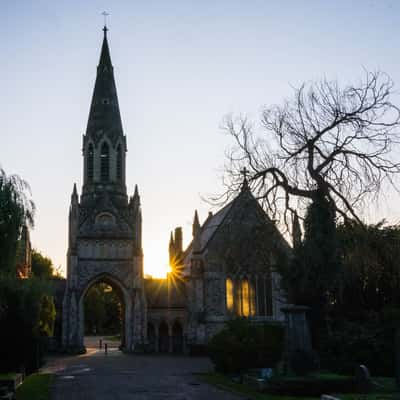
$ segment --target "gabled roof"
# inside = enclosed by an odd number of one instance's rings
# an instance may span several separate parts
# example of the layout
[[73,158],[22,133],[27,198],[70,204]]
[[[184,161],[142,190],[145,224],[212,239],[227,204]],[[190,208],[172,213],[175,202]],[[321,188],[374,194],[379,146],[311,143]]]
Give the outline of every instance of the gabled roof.
[[[215,214],[206,219],[200,230],[200,248],[199,253],[203,252],[216,234],[230,217],[233,212],[242,206],[247,202],[252,202],[260,214],[260,218],[264,218],[265,223],[271,225],[281,238],[285,246],[290,247],[282,236],[272,220],[268,216],[262,208],[257,200],[253,195],[249,187],[245,185],[239,195]],[[185,264],[192,255],[193,247],[193,240],[184,253]]]

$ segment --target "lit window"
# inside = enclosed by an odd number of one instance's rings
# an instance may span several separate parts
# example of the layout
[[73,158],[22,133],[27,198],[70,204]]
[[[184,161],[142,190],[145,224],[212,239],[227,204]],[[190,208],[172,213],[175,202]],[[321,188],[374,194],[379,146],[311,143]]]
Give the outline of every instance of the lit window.
[[228,312],[233,312],[234,308],[233,286],[233,283],[231,279],[229,277],[226,281],[226,305]]
[[241,298],[242,302],[241,313],[242,316],[247,317],[250,315],[250,311],[249,292],[249,283],[247,279],[246,279],[241,282]]

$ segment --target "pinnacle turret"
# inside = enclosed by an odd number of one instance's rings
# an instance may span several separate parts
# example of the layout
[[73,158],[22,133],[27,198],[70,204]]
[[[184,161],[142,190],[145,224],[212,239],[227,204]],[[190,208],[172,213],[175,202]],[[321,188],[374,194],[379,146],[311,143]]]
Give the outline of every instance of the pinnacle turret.
[[195,213],[192,228],[192,234],[194,238],[199,231],[200,229],[200,226],[198,214],[197,210],[195,210]]

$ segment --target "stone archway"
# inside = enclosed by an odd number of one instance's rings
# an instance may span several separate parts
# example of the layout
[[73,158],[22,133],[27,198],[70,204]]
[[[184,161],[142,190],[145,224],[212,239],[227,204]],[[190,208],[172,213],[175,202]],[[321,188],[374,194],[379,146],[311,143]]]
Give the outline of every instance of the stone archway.
[[125,288],[121,282],[107,274],[102,274],[95,277],[89,282],[80,295],[79,304],[79,341],[82,337],[82,344],[84,347],[85,321],[85,311],[84,302],[86,295],[90,288],[100,283],[105,283],[112,287],[117,293],[122,306],[122,318],[121,341],[121,348],[129,348],[129,331],[128,327],[132,324],[130,320],[132,299],[129,291]]
[[106,265],[99,265],[97,271],[93,270],[89,273],[84,274],[85,268],[80,269],[79,279],[76,280],[68,279],[63,305],[63,346],[66,351],[76,353],[80,353],[85,351],[84,340],[84,299],[86,294],[90,287],[100,282],[104,282],[110,285],[119,293],[121,301],[123,304],[123,318],[122,349],[125,351],[134,351],[136,344],[144,342],[143,327],[145,315],[141,312],[143,309],[143,292],[131,286],[128,286],[130,276],[126,276],[127,269],[106,268]]

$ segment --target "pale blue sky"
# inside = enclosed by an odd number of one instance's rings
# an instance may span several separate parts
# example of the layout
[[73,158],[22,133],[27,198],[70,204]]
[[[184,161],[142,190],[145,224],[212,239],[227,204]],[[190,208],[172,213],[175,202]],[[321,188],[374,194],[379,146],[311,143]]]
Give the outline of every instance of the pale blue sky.
[[[400,88],[399,40],[400,36],[400,1],[270,1],[266,0],[162,1],[107,1],[3,0],[2,4],[0,30],[0,75],[3,98],[0,109],[0,164],[8,174],[17,173],[30,183],[37,208],[36,227],[32,234],[32,243],[64,268],[67,248],[67,219],[70,196],[74,181],[80,187],[82,180],[82,135],[85,131],[102,37],[102,10],[109,11],[109,40],[125,133],[128,141],[127,168],[127,184],[131,194],[136,182],[142,195],[145,272],[151,272],[166,266],[169,231],[178,225],[183,226],[185,243],[189,240],[194,209],[199,209],[201,221],[206,217],[209,207],[199,196],[220,192],[224,151],[231,142],[219,129],[223,116],[231,112],[244,112],[255,118],[264,105],[282,102],[300,82],[326,77],[346,82],[357,81],[363,74],[362,68],[386,70]],[[397,222],[400,208],[397,198],[388,193],[389,200],[373,206],[369,213],[371,220],[385,216],[392,222]]]

